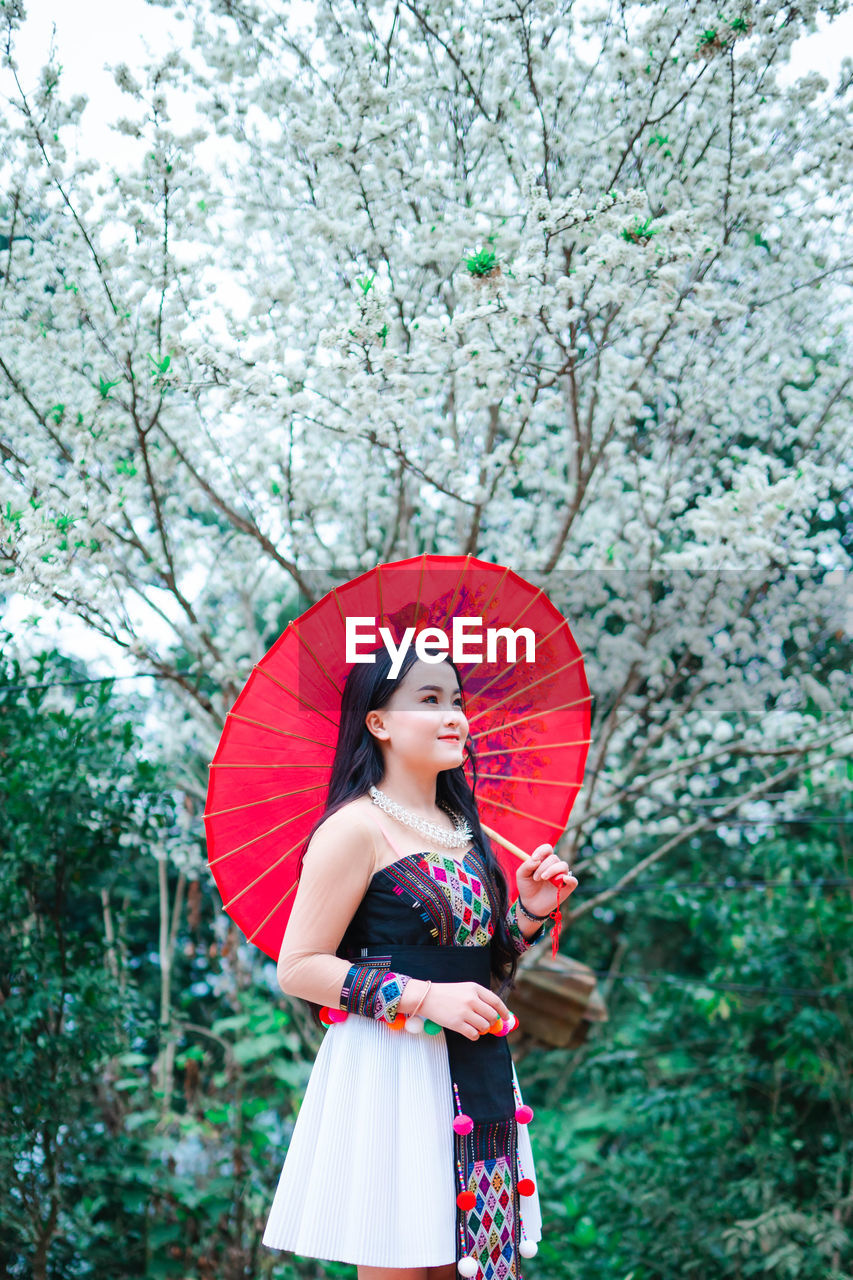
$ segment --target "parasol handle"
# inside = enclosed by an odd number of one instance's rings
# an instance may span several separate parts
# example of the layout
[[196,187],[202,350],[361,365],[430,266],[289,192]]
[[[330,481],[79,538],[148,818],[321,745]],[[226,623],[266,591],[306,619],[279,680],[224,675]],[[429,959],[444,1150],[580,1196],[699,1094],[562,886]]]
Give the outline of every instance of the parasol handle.
[[[531,856],[507,838],[499,834],[498,832],[481,822],[482,829],[489,837],[492,840],[523,861],[528,859]],[[558,882],[565,886],[566,881],[564,877]]]
[[481,827],[491,840],[496,842],[520,859],[524,860],[529,856],[519,847],[493,829],[487,826],[481,821]]
[[[550,931],[552,939],[552,957],[557,955],[562,917],[559,902],[559,892],[558,885],[565,886],[568,882],[566,878],[553,881],[557,895],[557,905],[549,915],[554,922]],[[489,837],[515,856],[524,861],[531,856],[512,842],[481,822],[482,829]]]

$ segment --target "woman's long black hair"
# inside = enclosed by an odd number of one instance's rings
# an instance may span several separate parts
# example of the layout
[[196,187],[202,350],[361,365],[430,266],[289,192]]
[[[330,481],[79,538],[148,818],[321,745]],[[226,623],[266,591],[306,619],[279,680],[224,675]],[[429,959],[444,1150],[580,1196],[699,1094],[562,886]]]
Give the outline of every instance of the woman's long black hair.
[[[338,739],[332,767],[325,809],[307,837],[299,858],[298,879],[302,871],[305,854],[315,832],[330,815],[354,799],[368,793],[370,786],[380,786],[384,772],[384,765],[379,742],[366,726],[365,719],[368,713],[385,705],[417,657],[414,646],[408,647],[397,676],[389,678],[391,655],[384,646],[374,651],[374,663],[355,663],[346,679],[342,697]],[[488,886],[492,906],[491,973],[499,980],[498,993],[501,997],[513,986],[519,956],[510,939],[505,917],[509,902],[509,891],[505,875],[481,826],[474,793],[477,777],[476,760],[469,736],[464,749],[471,763],[474,786],[469,785],[462,765],[437,773],[436,802],[440,808],[465,817],[490,878]],[[465,710],[464,687],[459,671],[448,655],[444,660],[450,664],[457,676]],[[306,1000],[318,1027],[320,1005]]]

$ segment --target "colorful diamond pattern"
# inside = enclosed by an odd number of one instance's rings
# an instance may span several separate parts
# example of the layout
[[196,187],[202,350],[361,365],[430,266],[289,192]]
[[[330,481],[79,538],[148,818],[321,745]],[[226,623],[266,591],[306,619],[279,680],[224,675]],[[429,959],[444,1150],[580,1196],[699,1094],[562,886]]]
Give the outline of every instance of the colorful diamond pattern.
[[502,1156],[493,1159],[473,1162],[467,1188],[476,1195],[476,1203],[467,1216],[469,1251],[479,1262],[483,1280],[516,1280],[517,1273],[514,1261],[514,1211],[512,1178],[508,1160]]
[[451,857],[437,852],[428,852],[422,856],[430,873],[442,887],[452,908],[455,924],[454,945],[463,945],[470,940],[473,945],[488,945],[494,931],[491,908],[488,897],[479,878],[467,872],[461,864]]
[[391,1022],[397,1016],[399,1002],[408,979],[406,976],[390,972],[382,980],[376,992],[373,1007],[373,1016]]

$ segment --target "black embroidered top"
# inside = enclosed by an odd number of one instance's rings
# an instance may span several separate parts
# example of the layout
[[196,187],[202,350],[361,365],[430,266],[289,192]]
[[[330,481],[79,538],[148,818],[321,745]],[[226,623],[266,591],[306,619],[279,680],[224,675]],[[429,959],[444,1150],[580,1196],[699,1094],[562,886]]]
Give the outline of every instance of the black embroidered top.
[[[458,857],[447,851],[426,851],[404,856],[375,872],[335,954],[345,958],[355,958],[363,948],[388,945],[489,946],[495,930],[492,904],[497,898],[496,889],[484,859],[474,846]],[[343,983],[339,1004],[348,1011],[393,1021],[409,976],[366,962],[352,964]],[[517,951],[521,954],[542,937],[545,921],[529,939],[520,931],[514,901],[505,915],[509,934]]]

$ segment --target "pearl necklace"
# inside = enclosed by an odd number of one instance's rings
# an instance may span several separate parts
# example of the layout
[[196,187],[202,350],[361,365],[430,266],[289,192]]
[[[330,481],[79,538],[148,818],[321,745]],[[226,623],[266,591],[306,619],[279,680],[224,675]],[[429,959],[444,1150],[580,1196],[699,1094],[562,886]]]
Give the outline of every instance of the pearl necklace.
[[369,791],[372,801],[391,816],[445,847],[452,848],[467,847],[472,841],[472,834],[467,821],[464,817],[453,815],[456,829],[451,835],[435,824],[404,808],[392,800],[375,786],[370,786]]

